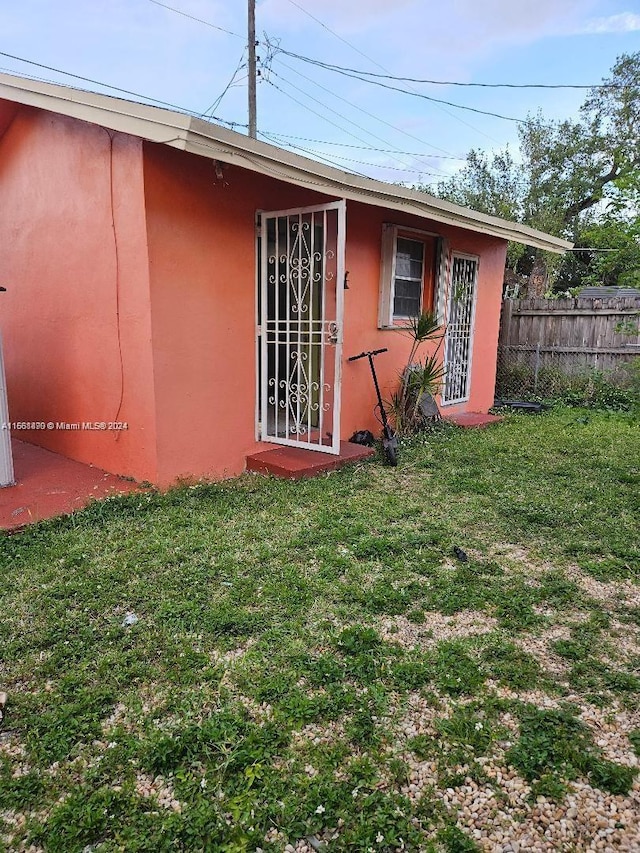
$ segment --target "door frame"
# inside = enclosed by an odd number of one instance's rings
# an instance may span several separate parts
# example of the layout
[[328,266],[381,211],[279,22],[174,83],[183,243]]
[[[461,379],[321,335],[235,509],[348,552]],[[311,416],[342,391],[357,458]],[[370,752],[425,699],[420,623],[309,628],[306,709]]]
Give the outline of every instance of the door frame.
[[[475,322],[479,280],[480,256],[473,254],[452,250],[450,253],[448,275],[448,284],[445,307],[445,332],[443,362],[445,373],[444,383],[442,388],[440,405],[445,406],[459,405],[468,401],[471,393],[474,342],[475,336]],[[466,364],[465,395],[450,400],[445,398],[447,383],[447,371],[452,363],[447,359],[448,349],[449,324],[452,312],[452,303],[455,297],[453,280],[455,260],[457,259],[475,262],[475,271],[471,304],[469,314],[469,332]]]
[[[346,236],[346,199],[341,199],[333,202],[280,210],[258,210],[256,216],[256,436],[259,441],[290,446],[338,455],[340,451],[340,425],[342,378],[342,360],[344,313],[344,291]],[[268,263],[268,254],[266,250],[267,236],[265,219],[294,216],[324,212],[331,210],[337,211],[335,297],[336,295],[335,342],[330,344],[324,340],[322,346],[333,346],[335,358],[332,405],[332,432],[330,444],[321,444],[280,436],[269,435],[267,431],[268,405],[267,339],[264,312],[267,305]]]

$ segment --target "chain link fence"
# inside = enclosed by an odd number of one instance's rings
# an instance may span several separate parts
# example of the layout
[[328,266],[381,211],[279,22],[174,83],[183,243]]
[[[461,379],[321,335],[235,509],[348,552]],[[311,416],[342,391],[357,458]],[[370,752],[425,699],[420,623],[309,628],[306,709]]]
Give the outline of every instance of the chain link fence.
[[552,347],[539,345],[501,345],[498,350],[496,385],[496,399],[533,401],[568,398],[577,403],[583,399],[587,404],[607,389],[615,396],[616,392],[632,396],[637,393],[640,382],[640,354],[636,354],[633,347],[629,354],[619,355],[614,362],[596,351],[561,347]]

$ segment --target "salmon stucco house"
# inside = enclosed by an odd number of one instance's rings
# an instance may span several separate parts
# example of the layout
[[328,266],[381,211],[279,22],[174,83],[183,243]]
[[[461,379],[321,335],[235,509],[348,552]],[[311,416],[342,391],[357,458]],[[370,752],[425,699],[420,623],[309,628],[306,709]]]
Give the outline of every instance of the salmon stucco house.
[[444,413],[486,412],[492,404],[505,252],[509,239],[559,253],[571,244],[529,228],[469,210],[415,191],[348,174],[188,115],[74,89],[0,74],[0,284],[7,286],[0,307],[11,421],[36,425],[16,436],[104,470],[165,486],[181,478],[219,478],[243,472],[248,454],[283,443],[333,454],[356,429],[375,429],[373,390],[365,363],[346,360],[365,349],[389,348],[378,363],[383,394],[393,391],[411,344],[398,325],[422,310],[436,309],[447,331],[443,352],[447,371],[441,402]]

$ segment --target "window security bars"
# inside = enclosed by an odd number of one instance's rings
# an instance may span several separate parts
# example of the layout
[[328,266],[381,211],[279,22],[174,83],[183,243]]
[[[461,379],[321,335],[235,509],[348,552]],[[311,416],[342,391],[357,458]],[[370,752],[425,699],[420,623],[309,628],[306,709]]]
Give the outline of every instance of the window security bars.
[[442,399],[443,405],[466,401],[469,396],[475,303],[478,263],[477,259],[454,254],[452,261],[445,343],[444,366],[446,371]]

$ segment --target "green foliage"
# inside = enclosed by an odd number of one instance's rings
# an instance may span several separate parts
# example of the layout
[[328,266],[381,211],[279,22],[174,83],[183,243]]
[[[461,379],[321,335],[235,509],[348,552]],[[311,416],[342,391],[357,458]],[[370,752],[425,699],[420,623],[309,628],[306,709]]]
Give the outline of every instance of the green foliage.
[[436,683],[441,691],[451,696],[472,695],[477,691],[484,681],[484,677],[477,663],[470,656],[462,643],[454,641],[444,641],[438,644],[435,666],[436,674]]
[[44,777],[37,771],[31,771],[16,777],[12,775],[10,763],[4,759],[0,759],[0,810],[20,810],[37,806],[45,794],[46,788]]
[[535,658],[507,640],[497,638],[491,640],[481,651],[481,666],[486,675],[515,690],[526,689],[532,684],[540,684],[542,677],[541,669]]
[[614,794],[625,794],[630,790],[635,774],[633,769],[604,759],[586,726],[568,710],[542,710],[526,704],[520,711],[520,733],[518,741],[506,754],[507,760],[529,781],[541,784],[548,795],[555,785],[558,794],[563,790],[562,782],[588,775],[593,785]]
[[452,824],[447,826],[438,833],[438,839],[444,847],[447,853],[477,853],[480,849],[472,838],[467,835],[455,825]]
[[372,651],[380,647],[381,643],[380,637],[374,629],[359,625],[353,625],[343,630],[338,637],[336,645],[344,654],[353,655],[358,655]]
[[[640,220],[637,215],[638,199],[635,193],[625,198],[625,207],[621,210],[612,198],[604,212],[583,217],[583,222],[576,236],[576,248],[581,249],[563,260],[555,284],[555,291],[569,290],[576,287],[593,286],[629,287],[640,288]],[[626,328],[628,333],[637,333],[637,323],[629,322]],[[624,198],[624,190],[620,188],[618,203]]]
[[508,149],[489,156],[478,150],[469,152],[466,165],[457,175],[439,184],[437,194],[452,201],[491,214],[514,220],[574,241],[578,247],[615,250],[610,252],[569,253],[563,260],[528,248],[509,246],[507,267],[526,279],[540,260],[555,281],[556,291],[590,283],[640,287],[637,204],[640,185],[640,159],[637,142],[640,135],[640,53],[620,56],[612,69],[611,86],[594,88],[583,103],[578,120],[547,120],[540,113],[529,117],[519,127],[519,153],[515,158]]
[[[576,587],[566,568],[579,566],[602,581],[637,580],[638,419],[623,413],[554,409],[534,419],[510,415],[493,430],[439,429],[405,438],[401,468],[389,473],[368,465],[297,483],[246,476],[233,482],[116,499],[6,538],[1,550],[3,618],[0,622],[4,687],[9,694],[0,765],[1,845],[9,849],[162,851],[166,850],[275,851],[313,834],[336,851],[467,849],[470,822],[444,805],[442,785],[493,784],[498,804],[504,792],[484,774],[482,756],[502,761],[504,712],[518,717],[518,700],[497,698],[495,682],[518,692],[535,688],[557,698],[572,690],[581,705],[637,707],[638,661],[616,642],[617,620],[631,633],[640,623],[640,610],[629,601],[594,601]],[[575,773],[608,790],[625,791],[631,771],[606,762],[588,734],[564,720],[546,718],[522,726],[523,743],[515,754],[532,777],[534,792],[560,798]],[[550,646],[567,661],[568,673],[549,672],[520,646],[536,628],[570,624],[571,637]],[[417,800],[402,796],[414,766],[406,751],[435,764],[432,783]],[[439,620],[470,610],[476,627],[464,638],[438,641]],[[419,697],[432,721],[415,736],[402,725]],[[122,628],[122,614],[132,609],[141,619],[133,628]],[[453,561],[454,544],[467,550],[468,562]],[[141,777],[157,790],[145,797],[138,791]],[[25,814],[26,824],[6,820],[14,811]],[[264,836],[275,827],[282,834],[270,844]],[[629,748],[640,749],[640,736],[631,733]]]
[[496,380],[496,395],[505,399],[518,399],[532,401],[541,401],[551,405],[562,405],[616,411],[634,411],[640,404],[640,357],[636,357],[616,373],[588,370],[567,373],[559,367],[544,367],[540,369],[536,380],[533,368],[527,364],[515,362],[507,363],[503,358],[498,365]]
[[20,714],[20,724],[26,731],[26,742],[31,752],[40,758],[45,758],[50,762],[59,761],[71,756],[76,748],[85,741],[94,739],[101,734],[100,722],[114,707],[113,693],[110,689],[94,688],[84,685],[78,681],[72,685],[69,680],[60,693],[51,693],[47,698],[46,708],[42,709],[39,702],[29,697],[17,697],[17,704]]
[[636,756],[640,757],[640,729],[635,729],[629,733],[628,737]]
[[153,773],[165,775],[181,767],[214,765],[218,773],[230,775],[245,771],[249,767],[273,758],[287,743],[288,738],[285,732],[273,722],[259,725],[248,720],[246,714],[235,713],[227,708],[199,724],[190,725],[170,734],[158,733],[151,737],[146,746],[145,764]]
[[467,747],[474,756],[486,756],[495,738],[491,723],[484,714],[480,714],[470,705],[464,705],[456,708],[453,714],[449,718],[438,720],[436,724],[436,730],[447,740],[449,744]]
[[[392,394],[391,400],[385,404],[392,418],[398,435],[409,434],[424,426],[425,420],[420,410],[420,403],[426,395],[435,398],[445,375],[440,352],[445,333],[438,322],[437,316],[432,312],[425,312],[417,317],[411,318],[403,330],[411,339],[411,348],[406,366],[401,376],[399,389]],[[424,360],[416,360],[418,350],[421,344],[438,342],[434,351],[425,356]]]
[[[159,820],[154,812],[154,801],[145,802],[130,792],[115,792],[107,788],[97,790],[81,787],[75,789],[63,803],[56,804],[46,822],[35,828],[31,837],[34,843],[42,845],[52,853],[80,853],[84,850],[111,843],[112,847],[149,853],[174,849],[172,838],[177,836],[179,826],[176,815],[168,815]],[[208,827],[209,837],[212,841],[222,841],[223,832],[221,819],[217,815]]]

